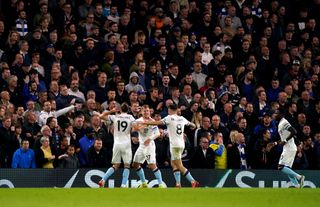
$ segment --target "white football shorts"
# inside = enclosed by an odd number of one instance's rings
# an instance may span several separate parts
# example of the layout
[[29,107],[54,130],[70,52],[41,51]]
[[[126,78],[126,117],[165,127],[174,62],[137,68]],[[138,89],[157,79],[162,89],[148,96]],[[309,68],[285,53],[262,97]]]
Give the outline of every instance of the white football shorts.
[[148,145],[150,146],[145,146],[141,144],[140,145],[137,150],[134,156],[133,162],[134,162],[138,163],[143,164],[146,160],[148,164],[156,164],[156,159],[155,146],[154,142],[152,142]]
[[291,168],[293,164],[295,158],[296,152],[297,151],[292,151],[293,150],[289,151],[283,151],[280,157],[279,164],[279,165],[283,165]]
[[182,155],[184,148],[174,147],[172,148],[170,148],[171,160],[180,160],[182,159]]
[[127,144],[115,144],[113,147],[113,153],[112,160],[112,164],[117,164],[121,163],[121,157],[122,159],[124,164],[131,164],[132,156],[131,143]]

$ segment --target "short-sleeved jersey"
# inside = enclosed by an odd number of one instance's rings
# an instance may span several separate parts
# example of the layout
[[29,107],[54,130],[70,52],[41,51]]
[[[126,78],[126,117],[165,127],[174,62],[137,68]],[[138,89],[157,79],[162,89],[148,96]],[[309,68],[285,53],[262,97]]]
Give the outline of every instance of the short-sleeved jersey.
[[[160,134],[158,126],[155,126],[149,125],[144,128],[138,131],[139,139],[139,141],[140,145],[144,145],[144,142],[148,139],[155,134],[159,132]],[[143,117],[140,118],[135,121],[139,122],[143,122],[144,121]],[[151,119],[149,120],[153,121],[155,120]]]
[[131,130],[132,122],[136,121],[135,120],[133,116],[125,113],[121,113],[123,114],[115,115],[110,115],[109,114],[108,119],[113,122],[114,126],[114,144],[124,144],[131,143]]
[[184,134],[184,129],[185,125],[189,125],[190,123],[188,120],[181,116],[175,114],[173,115],[169,115],[162,119],[162,121],[167,127],[170,143],[170,147],[176,147],[183,148],[185,147]]
[[[279,123],[278,126],[278,132],[280,136],[281,140],[282,141],[286,141],[290,134],[289,127],[290,129],[291,125],[285,118],[282,118]],[[294,141],[294,138],[292,138],[284,145],[283,149],[285,150],[289,150],[293,151],[298,149],[297,148]]]

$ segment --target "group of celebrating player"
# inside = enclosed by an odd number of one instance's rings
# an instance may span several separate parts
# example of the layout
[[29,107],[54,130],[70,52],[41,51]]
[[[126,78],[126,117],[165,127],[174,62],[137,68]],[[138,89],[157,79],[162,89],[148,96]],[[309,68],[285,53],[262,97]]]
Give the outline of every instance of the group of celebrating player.
[[194,179],[189,171],[182,164],[181,156],[185,146],[184,135],[183,133],[185,125],[195,128],[194,124],[181,116],[177,115],[177,106],[173,104],[168,107],[168,116],[159,121],[155,121],[151,117],[150,109],[148,105],[142,106],[142,117],[135,120],[133,116],[127,113],[130,107],[125,102],[121,106],[120,113],[115,115],[111,115],[119,110],[115,109],[102,113],[99,118],[112,122],[114,126],[114,141],[112,162],[113,166],[109,168],[103,177],[99,182],[99,187],[104,187],[106,181],[120,166],[122,158],[124,165],[122,177],[121,187],[125,188],[128,187],[128,180],[130,172],[130,167],[132,158],[131,143],[131,131],[137,131],[139,136],[139,146],[134,156],[132,165],[140,179],[141,183],[138,187],[144,188],[148,187],[145,177],[143,168],[140,167],[146,160],[148,165],[148,166],[153,172],[158,182],[159,188],[165,188],[166,186],[162,179],[161,171],[158,168],[156,164],[156,152],[154,140],[160,136],[158,125],[166,125],[170,143],[171,164],[176,182],[176,187],[181,187],[181,173],[187,178],[193,188],[198,187],[199,183]]

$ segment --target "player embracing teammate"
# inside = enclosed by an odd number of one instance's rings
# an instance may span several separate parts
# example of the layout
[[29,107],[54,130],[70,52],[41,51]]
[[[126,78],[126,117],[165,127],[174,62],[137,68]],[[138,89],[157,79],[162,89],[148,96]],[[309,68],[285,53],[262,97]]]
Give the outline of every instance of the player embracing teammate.
[[129,170],[132,157],[131,148],[131,131],[138,131],[139,137],[139,147],[136,152],[133,161],[133,166],[137,173],[141,181],[140,187],[144,188],[148,187],[145,179],[144,172],[140,165],[147,161],[149,169],[153,170],[155,176],[158,181],[160,189],[166,187],[162,180],[161,173],[156,164],[156,156],[154,139],[158,138],[160,134],[158,127],[155,125],[166,125],[170,142],[171,164],[176,182],[176,187],[181,187],[181,172],[187,179],[193,188],[198,187],[199,183],[194,179],[189,171],[183,166],[181,158],[185,146],[184,135],[184,127],[187,125],[193,128],[196,126],[183,117],[177,114],[177,106],[173,104],[169,106],[168,111],[169,115],[159,121],[154,121],[150,116],[150,109],[148,105],[144,105],[142,108],[142,117],[136,120],[131,115],[127,114],[129,108],[127,104],[121,104],[121,113],[116,115],[109,115],[112,113],[116,112],[116,109],[104,113],[100,115],[100,118],[111,121],[114,125],[114,142],[112,162],[113,166],[109,168],[103,177],[99,182],[99,187],[104,187],[106,181],[120,166],[122,158],[124,165],[124,169],[121,187],[128,187]]

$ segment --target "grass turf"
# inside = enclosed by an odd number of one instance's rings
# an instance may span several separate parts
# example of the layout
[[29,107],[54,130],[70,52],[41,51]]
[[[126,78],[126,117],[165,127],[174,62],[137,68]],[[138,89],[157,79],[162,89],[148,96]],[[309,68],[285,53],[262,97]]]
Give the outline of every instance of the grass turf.
[[250,189],[238,188],[199,188],[195,189],[187,188],[176,189],[172,188],[164,189],[123,189],[119,188],[113,189],[101,189],[79,188],[66,189],[42,188],[21,188],[17,189],[0,189],[0,207],[25,207],[29,206],[34,207],[53,207],[66,206],[70,207],[105,206],[114,206],[121,207],[121,206],[158,207],[180,206],[187,207],[214,206],[221,207],[227,206],[238,207],[258,207],[270,206],[275,207],[279,206],[284,207],[291,206],[308,207],[319,206],[320,200],[320,189],[295,189],[291,188],[287,189],[275,189],[267,188],[263,189],[255,188]]

